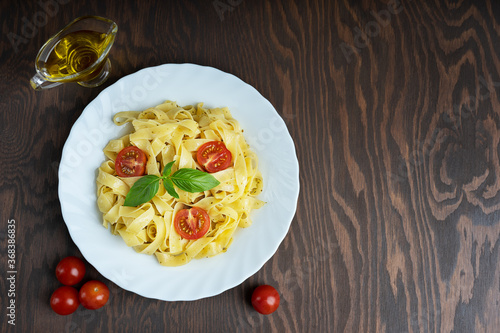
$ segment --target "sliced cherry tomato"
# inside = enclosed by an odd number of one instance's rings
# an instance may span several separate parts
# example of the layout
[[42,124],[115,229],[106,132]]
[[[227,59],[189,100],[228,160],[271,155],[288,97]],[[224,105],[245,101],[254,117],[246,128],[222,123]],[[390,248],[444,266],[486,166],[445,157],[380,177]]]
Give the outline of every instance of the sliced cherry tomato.
[[67,286],[62,286],[55,290],[52,295],[50,300],[50,304],[53,311],[60,315],[68,315],[76,311],[80,303],[78,296],[78,292],[75,288]]
[[109,298],[109,290],[107,286],[103,283],[96,280],[92,280],[87,282],[80,288],[79,295],[79,299],[81,303],[85,308],[93,310],[98,309],[105,305]]
[[140,149],[134,146],[130,146],[121,150],[118,154],[115,163],[115,170],[118,176],[122,177],[126,177],[141,176],[145,173],[146,164],[147,160],[146,154]]
[[80,259],[74,256],[70,256],[61,260],[58,264],[56,268],[56,277],[62,284],[70,286],[78,283],[82,280],[84,276],[86,271],[84,262]]
[[182,237],[186,239],[198,239],[204,236],[208,231],[210,227],[211,221],[209,216],[207,212],[199,207],[193,207],[189,209],[183,209],[177,212],[174,221],[174,226],[178,234]]
[[252,295],[251,302],[255,310],[262,314],[266,315],[274,312],[279,306],[280,301],[280,297],[276,289],[269,285],[261,285],[255,289]]
[[226,147],[224,143],[220,141],[212,141],[202,145],[197,152],[197,159],[198,163],[204,167],[207,172],[212,173],[217,172],[223,170],[227,168],[231,165],[232,158],[232,154]]

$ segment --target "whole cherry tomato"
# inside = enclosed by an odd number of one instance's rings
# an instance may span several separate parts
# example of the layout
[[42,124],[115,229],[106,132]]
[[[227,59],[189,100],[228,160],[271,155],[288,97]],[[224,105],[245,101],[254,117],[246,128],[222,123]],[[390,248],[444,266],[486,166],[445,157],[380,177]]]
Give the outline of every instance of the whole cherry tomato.
[[53,311],[60,315],[68,315],[76,311],[80,303],[78,296],[78,292],[75,288],[67,286],[62,286],[54,291],[51,297],[50,302],[51,307]]
[[255,289],[252,295],[251,302],[255,310],[262,314],[266,315],[272,313],[278,309],[280,301],[280,297],[276,289],[269,285],[261,285]]
[[85,265],[82,260],[74,256],[70,256],[65,258],[60,261],[56,268],[56,277],[62,284],[70,286],[79,283],[83,278],[85,274],[86,268],[85,270]]
[[79,292],[79,299],[81,303],[85,308],[93,310],[98,309],[105,305],[109,298],[109,290],[107,286],[103,283],[96,280],[92,280],[85,283],[81,288]]

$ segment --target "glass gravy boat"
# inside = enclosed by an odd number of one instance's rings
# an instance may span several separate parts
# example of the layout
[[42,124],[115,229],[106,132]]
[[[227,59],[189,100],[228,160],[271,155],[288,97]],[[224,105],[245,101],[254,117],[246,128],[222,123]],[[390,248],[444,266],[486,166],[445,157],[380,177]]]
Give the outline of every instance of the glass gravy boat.
[[86,87],[96,87],[105,82],[109,75],[111,65],[108,54],[113,44],[118,28],[116,23],[108,19],[95,16],[85,16],[76,19],[52,37],[43,45],[38,54],[35,61],[36,74],[31,79],[30,83],[33,89],[38,90],[52,88],[67,82],[75,82]]

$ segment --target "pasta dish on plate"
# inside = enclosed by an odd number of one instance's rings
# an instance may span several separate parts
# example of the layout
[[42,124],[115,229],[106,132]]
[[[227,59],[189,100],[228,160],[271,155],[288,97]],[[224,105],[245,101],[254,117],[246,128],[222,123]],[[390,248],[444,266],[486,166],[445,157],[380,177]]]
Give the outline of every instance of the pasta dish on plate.
[[[103,225],[114,234],[122,237],[125,243],[137,252],[155,256],[160,264],[166,266],[177,266],[186,264],[193,259],[215,256],[227,250],[237,229],[251,226],[250,212],[263,206],[264,202],[255,197],[263,190],[263,180],[258,168],[258,159],[245,140],[239,122],[232,117],[228,108],[204,108],[202,104],[182,107],[171,101],[167,101],[157,106],[141,111],[118,112],[112,120],[119,126],[130,122],[134,130],[129,134],[109,142],[103,151],[107,158],[98,169],[97,184],[97,203],[103,217]],[[214,177],[216,186],[208,189],[194,186],[189,191],[182,176],[194,183]],[[151,199],[137,205],[130,197],[134,194],[146,196],[149,192]]]

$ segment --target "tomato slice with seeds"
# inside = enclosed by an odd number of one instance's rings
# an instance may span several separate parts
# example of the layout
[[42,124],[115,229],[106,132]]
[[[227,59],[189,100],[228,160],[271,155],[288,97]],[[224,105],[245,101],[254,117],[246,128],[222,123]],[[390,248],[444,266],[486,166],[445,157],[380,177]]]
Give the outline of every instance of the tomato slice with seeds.
[[142,150],[134,146],[130,146],[123,149],[119,152],[115,162],[115,170],[118,176],[122,177],[126,177],[141,176],[145,173],[146,165],[147,160],[146,155]]
[[232,155],[230,151],[226,148],[225,144],[221,141],[212,141],[202,145],[197,152],[197,159],[198,163],[204,167],[207,172],[212,173],[220,171],[228,168],[231,164],[232,159]]
[[182,237],[186,239],[198,239],[204,236],[209,230],[211,221],[209,216],[207,212],[203,209],[197,207],[193,207],[189,209],[183,209],[177,212],[174,221],[174,226],[178,234]]

